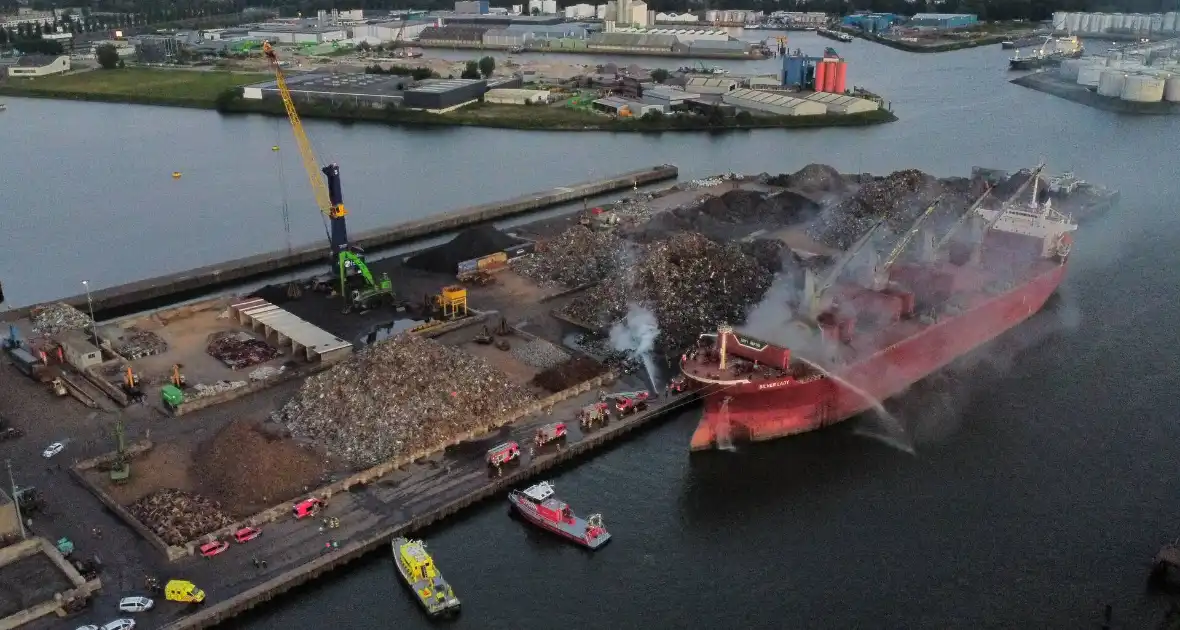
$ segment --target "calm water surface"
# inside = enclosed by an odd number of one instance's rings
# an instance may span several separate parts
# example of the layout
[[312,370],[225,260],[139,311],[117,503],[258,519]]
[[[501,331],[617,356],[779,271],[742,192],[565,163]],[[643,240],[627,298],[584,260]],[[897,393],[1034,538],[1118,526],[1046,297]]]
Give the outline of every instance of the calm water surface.
[[[1060,302],[979,362],[890,404],[919,444],[916,457],[843,429],[698,458],[685,450],[697,412],[689,412],[553,479],[560,491],[579,511],[601,511],[616,540],[592,556],[520,526],[495,501],[427,534],[440,565],[453,579],[465,604],[456,628],[517,628],[524,624],[627,627],[1050,628],[1097,628],[1103,604],[1112,604],[1119,627],[1151,628],[1166,604],[1145,589],[1147,562],[1160,544],[1180,535],[1175,517],[1180,485],[1175,307],[1179,298],[1176,201],[1180,194],[1180,118],[1120,118],[1009,84],[1000,48],[916,57],[860,41],[848,45],[792,33],[791,44],[817,52],[831,43],[850,61],[850,80],[886,95],[901,121],[869,129],[691,135],[521,133],[474,129],[417,131],[314,122],[309,126],[321,158],[340,161],[354,230],[389,224],[452,208],[664,162],[676,163],[685,178],[725,171],[778,173],[821,161],[845,170],[882,172],[913,167],[943,175],[964,174],[974,165],[1027,166],[1038,159],[1123,190],[1122,209],[1082,231]],[[171,109],[10,99],[0,127],[4,167],[0,172],[0,273],[14,305],[75,293],[83,279],[101,287],[284,246],[281,205],[289,200],[296,243],[323,236],[286,122]],[[261,629],[427,627],[382,555],[354,565],[234,625]],[[776,62],[764,60],[741,71],[772,71]],[[871,417],[858,428],[877,432]]]

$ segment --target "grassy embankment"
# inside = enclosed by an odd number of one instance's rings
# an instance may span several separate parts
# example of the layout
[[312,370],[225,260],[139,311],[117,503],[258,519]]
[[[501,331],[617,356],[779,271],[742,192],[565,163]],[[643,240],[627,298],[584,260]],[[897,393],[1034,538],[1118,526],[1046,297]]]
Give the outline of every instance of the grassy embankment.
[[0,94],[31,97],[206,108],[213,108],[219,95],[230,89],[267,80],[271,75],[263,73],[163,69],[149,68],[125,68],[108,70],[96,70],[63,75],[28,79],[9,79],[0,84]]
[[[303,117],[414,126],[470,126],[530,130],[604,131],[650,132],[667,131],[718,131],[730,129],[791,128],[814,128],[836,126],[862,126],[895,121],[897,117],[885,110],[864,114],[793,117],[783,116],[759,116],[730,118],[711,122],[700,116],[667,116],[653,120],[619,119],[582,110],[562,107],[479,104],[446,114],[436,114],[400,109],[381,110],[348,106],[310,105],[301,103],[299,109]],[[267,80],[271,76],[264,73],[128,68],[115,70],[101,70],[34,79],[12,79],[0,85],[0,94],[61,99],[115,102],[216,109],[225,113],[257,113],[286,116],[281,104],[273,101],[248,101],[231,95],[237,87]]]

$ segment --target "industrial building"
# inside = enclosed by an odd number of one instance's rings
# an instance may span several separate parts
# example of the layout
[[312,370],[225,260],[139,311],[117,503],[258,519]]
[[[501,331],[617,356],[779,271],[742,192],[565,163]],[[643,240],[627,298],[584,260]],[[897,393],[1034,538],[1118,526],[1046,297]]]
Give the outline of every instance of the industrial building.
[[747,42],[735,40],[729,41],[705,41],[679,42],[673,46],[673,50],[678,53],[684,54],[690,57],[701,56],[732,55],[736,57],[751,54],[751,45]]
[[92,342],[92,338],[80,330],[70,330],[62,333],[57,337],[61,346],[64,358],[67,363],[80,370],[101,364],[103,360],[101,351]]
[[[143,63],[167,63],[175,61],[178,55],[181,43],[177,38],[169,35],[143,35],[135,38],[135,48],[137,60]],[[217,48],[221,48],[220,41]]]
[[723,42],[734,41],[726,31],[718,29],[688,29],[666,28],[651,28],[615,27],[606,29],[606,32],[639,35],[657,35],[672,36],[682,42],[713,41]]
[[646,3],[639,0],[613,0],[605,5],[605,22],[640,27],[645,27],[653,25],[655,20],[655,11],[649,11]]
[[564,7],[564,15],[566,19],[593,19],[596,15],[596,6],[582,3]]
[[410,41],[420,37],[425,29],[434,25],[434,21],[418,20],[408,20],[404,21],[395,21],[370,24],[358,25],[353,28],[353,38],[358,39],[375,39],[383,42],[398,41]]
[[730,79],[699,77],[691,77],[686,81],[685,86],[686,91],[690,91],[705,95],[710,95],[723,94],[738,89],[737,81]]
[[20,56],[14,65],[8,67],[8,77],[39,77],[68,72],[70,68],[70,61],[68,56],[63,55],[57,56],[33,54]]
[[347,32],[344,28],[336,26],[308,25],[266,24],[248,31],[249,36],[263,39],[280,44],[319,44],[347,39]]
[[642,102],[649,104],[660,106],[663,112],[669,112],[684,105],[685,101],[691,99],[701,99],[701,94],[667,86],[658,86],[643,91]]
[[976,24],[978,20],[977,16],[973,14],[918,13],[911,18],[907,25],[916,28],[943,29],[950,29],[967,27]]
[[869,33],[881,33],[886,31],[893,25],[902,22],[906,18],[890,13],[858,13],[846,16],[842,20],[843,26],[857,28]]
[[484,34],[490,29],[486,27],[470,26],[444,26],[440,27],[426,27],[419,36],[419,43],[424,45],[443,46],[456,46],[461,47],[482,45]]
[[661,105],[647,103],[618,97],[606,97],[594,101],[592,104],[593,109],[600,111],[610,113],[622,117],[641,117],[649,112],[655,111],[663,113]]
[[682,13],[678,14],[673,12],[669,13],[658,12],[655,16],[655,22],[658,24],[663,23],[686,24],[692,24],[700,22],[700,17],[692,13]]
[[481,15],[489,13],[489,5],[488,0],[459,0],[454,3],[454,10],[456,14],[474,14]]
[[820,92],[813,92],[801,97],[806,100],[823,104],[827,109],[828,114],[853,114],[864,113],[878,110],[881,106],[876,102],[865,99],[839,94]]
[[589,50],[604,51],[649,51],[672,52],[674,47],[679,42],[674,35],[642,35],[612,32],[594,34],[589,38],[588,45]]
[[[357,107],[370,107],[381,108],[400,105],[404,91],[413,82],[407,77],[371,74],[310,74],[299,76],[290,76],[286,79],[292,99],[297,102],[328,104],[350,104]],[[271,81],[243,87],[243,98],[253,100],[279,100],[280,96],[276,82]]]
[[484,97],[486,103],[506,104],[515,105],[546,104],[551,102],[552,98],[550,91],[546,90],[512,89],[499,88],[488,90]]
[[732,10],[709,10],[705,12],[705,22],[716,24],[737,25],[751,24],[761,21],[764,14],[762,11]]
[[499,28],[518,25],[531,26],[549,26],[558,25],[563,22],[563,17],[557,15],[549,16],[501,15],[490,13],[485,15],[467,14],[445,16],[446,25],[455,26],[479,26],[487,28]]
[[784,94],[745,89],[738,89],[722,95],[722,102],[740,109],[782,116],[802,116],[827,114],[828,108],[824,103],[790,96]]
[[479,79],[439,79],[423,81],[403,92],[403,105],[408,108],[424,110],[437,113],[447,112],[478,101],[487,91],[487,82]]

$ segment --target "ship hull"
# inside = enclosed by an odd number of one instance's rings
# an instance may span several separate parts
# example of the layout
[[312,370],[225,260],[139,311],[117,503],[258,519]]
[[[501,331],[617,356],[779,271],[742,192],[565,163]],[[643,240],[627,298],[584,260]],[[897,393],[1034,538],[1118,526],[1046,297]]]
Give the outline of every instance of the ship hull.
[[745,383],[706,395],[704,415],[692,438],[692,450],[715,448],[719,439],[762,441],[803,433],[846,420],[902,392],[915,383],[1016,326],[1040,310],[1059,285],[1065,273],[1066,264],[1049,265],[1022,284],[979,303],[955,316],[945,316],[911,336],[861,359],[835,369],[834,377],[821,377],[809,381]]

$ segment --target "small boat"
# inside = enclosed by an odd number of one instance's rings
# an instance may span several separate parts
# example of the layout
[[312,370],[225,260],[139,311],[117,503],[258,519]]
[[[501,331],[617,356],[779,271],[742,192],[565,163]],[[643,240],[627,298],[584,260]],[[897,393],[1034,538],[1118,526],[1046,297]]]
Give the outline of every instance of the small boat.
[[433,617],[458,613],[460,608],[460,603],[452,588],[437,569],[423,542],[419,540],[412,540],[402,537],[397,537],[391,543],[395,563],[404,582],[412,591],[429,616]]
[[0,103],[0,112],[2,112],[6,110],[6,104],[2,103]]
[[515,511],[536,526],[561,536],[588,549],[597,550],[612,538],[605,528],[600,514],[594,514],[585,519],[575,516],[568,505],[554,496],[554,487],[548,482],[542,481],[522,491],[511,490],[507,498]]

